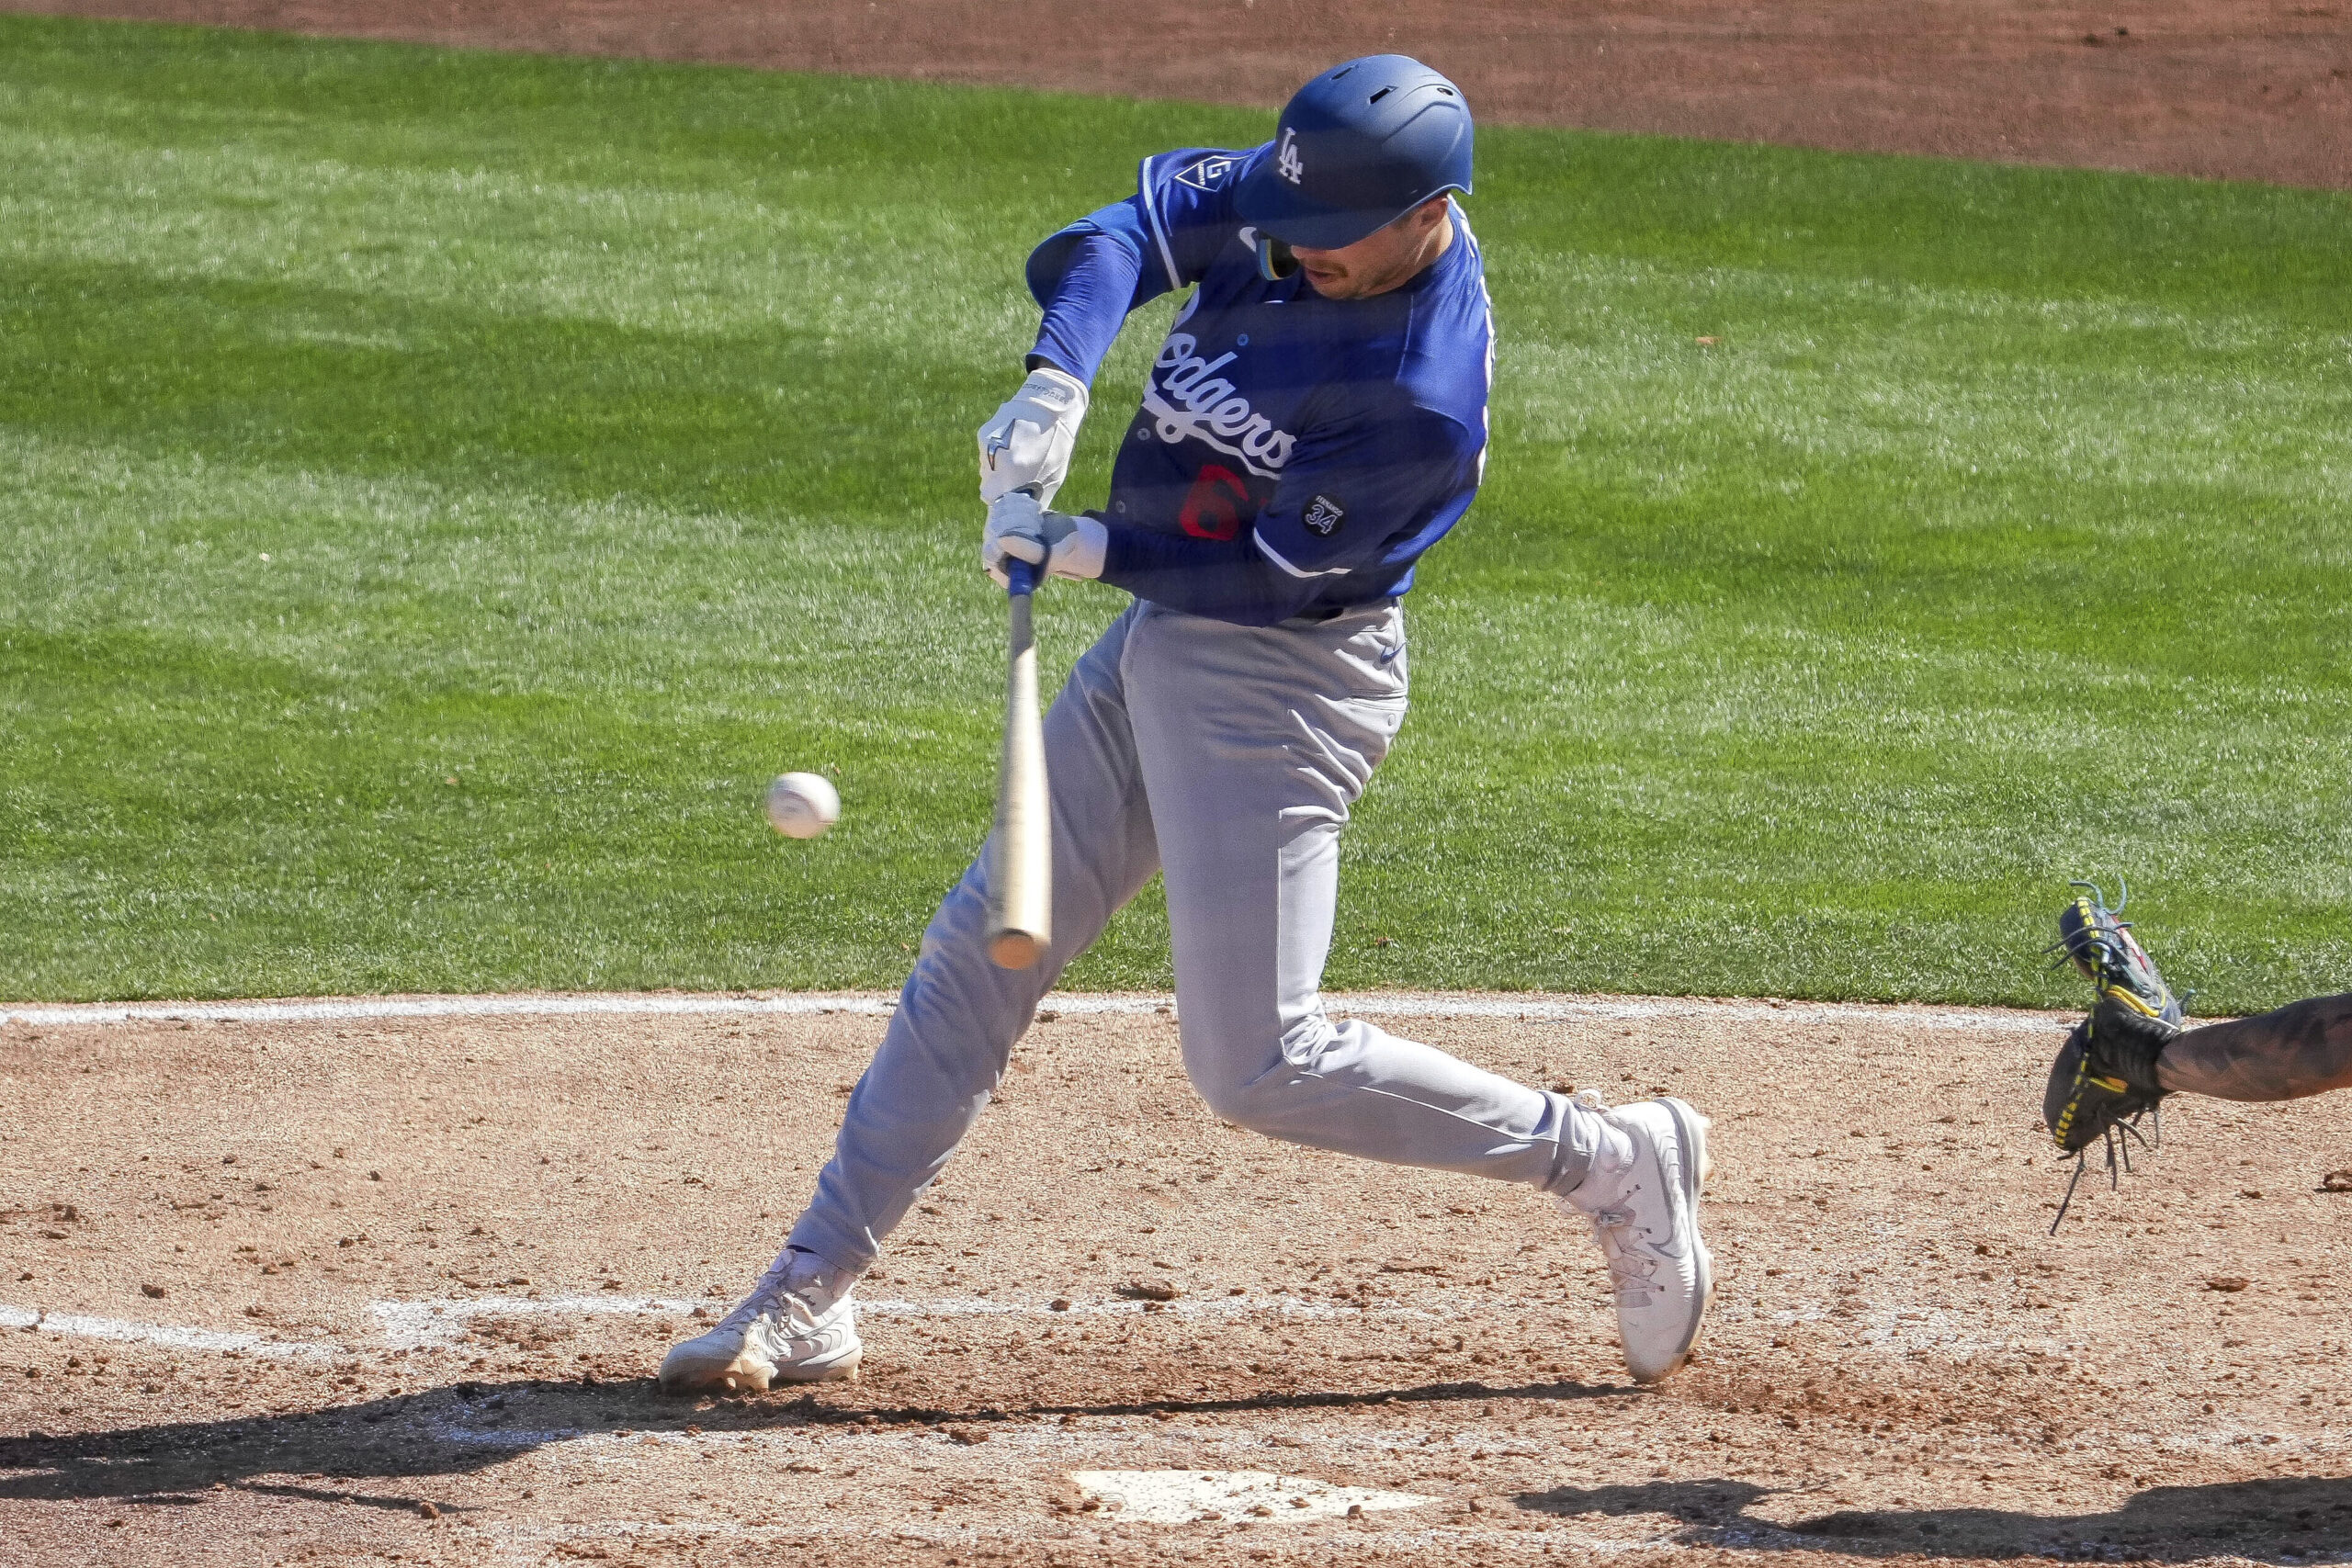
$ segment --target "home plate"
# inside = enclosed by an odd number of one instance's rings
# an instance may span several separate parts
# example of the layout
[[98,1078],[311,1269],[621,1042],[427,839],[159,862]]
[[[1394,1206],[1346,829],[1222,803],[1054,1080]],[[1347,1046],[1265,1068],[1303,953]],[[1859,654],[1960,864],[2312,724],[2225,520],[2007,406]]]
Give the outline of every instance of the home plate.
[[1256,1472],[1159,1471],[1083,1471],[1072,1472],[1070,1480],[1109,1517],[1145,1523],[1173,1524],[1219,1520],[1240,1522],[1295,1522],[1345,1516],[1352,1509],[1369,1511],[1413,1507],[1431,1500],[1418,1495],[1331,1484],[1312,1479]]

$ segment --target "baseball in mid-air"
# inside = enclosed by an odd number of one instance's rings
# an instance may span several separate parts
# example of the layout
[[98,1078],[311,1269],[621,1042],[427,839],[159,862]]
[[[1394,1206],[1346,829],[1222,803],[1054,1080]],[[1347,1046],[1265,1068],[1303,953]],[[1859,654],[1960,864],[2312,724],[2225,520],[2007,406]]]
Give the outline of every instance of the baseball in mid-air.
[[824,833],[840,817],[840,800],[835,787],[825,778],[813,773],[797,772],[780,775],[770,785],[764,801],[767,818],[777,832],[793,839],[812,839]]

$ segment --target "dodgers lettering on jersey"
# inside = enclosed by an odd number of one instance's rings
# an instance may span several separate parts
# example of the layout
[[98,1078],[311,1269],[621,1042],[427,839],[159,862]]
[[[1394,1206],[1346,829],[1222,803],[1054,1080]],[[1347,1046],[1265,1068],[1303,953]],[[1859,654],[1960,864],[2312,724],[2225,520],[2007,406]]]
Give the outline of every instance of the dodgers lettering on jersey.
[[1361,603],[1408,590],[1416,560],[1465,513],[1483,474],[1493,336],[1481,254],[1464,215],[1453,210],[1453,243],[1438,262],[1402,288],[1367,299],[1326,300],[1300,276],[1271,283],[1256,268],[1256,234],[1231,214],[1231,190],[1260,160],[1280,156],[1272,143],[1245,152],[1193,148],[1144,160],[1136,197],[1097,213],[1048,241],[1031,260],[1031,285],[1045,301],[1072,237],[1093,232],[1132,235],[1145,260],[1130,309],[1163,293],[1193,287],[1148,369],[1139,406],[1115,462],[1107,517],[1132,526],[1219,541],[1249,536],[1267,560],[1296,579],[1322,579],[1310,603],[1319,607]]
[[1201,351],[1198,336],[1182,329],[1201,302],[1197,294],[1184,308],[1164,341],[1146,380],[1140,411],[1162,443],[1176,444],[1189,439],[1207,445],[1269,480],[1278,479],[1296,443],[1294,433],[1277,428],[1222,372],[1240,356],[1238,347],[1207,359]]

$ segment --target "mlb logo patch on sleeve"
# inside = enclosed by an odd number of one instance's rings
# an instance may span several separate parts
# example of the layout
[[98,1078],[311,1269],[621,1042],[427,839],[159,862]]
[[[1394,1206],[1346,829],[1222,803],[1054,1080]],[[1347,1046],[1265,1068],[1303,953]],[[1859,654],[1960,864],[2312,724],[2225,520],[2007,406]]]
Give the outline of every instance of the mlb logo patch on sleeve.
[[1320,536],[1329,537],[1340,525],[1345,516],[1344,508],[1327,496],[1317,494],[1301,517],[1304,525]]

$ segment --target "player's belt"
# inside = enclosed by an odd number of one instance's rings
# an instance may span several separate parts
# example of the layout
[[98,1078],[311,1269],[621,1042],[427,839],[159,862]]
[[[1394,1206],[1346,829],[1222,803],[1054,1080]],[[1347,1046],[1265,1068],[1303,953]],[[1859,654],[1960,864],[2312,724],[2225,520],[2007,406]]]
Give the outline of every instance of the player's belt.
[[1281,624],[1295,626],[1318,626],[1352,615],[1383,613],[1398,604],[1397,596],[1390,595],[1365,602],[1327,606],[1307,611]]

